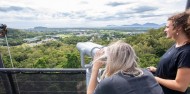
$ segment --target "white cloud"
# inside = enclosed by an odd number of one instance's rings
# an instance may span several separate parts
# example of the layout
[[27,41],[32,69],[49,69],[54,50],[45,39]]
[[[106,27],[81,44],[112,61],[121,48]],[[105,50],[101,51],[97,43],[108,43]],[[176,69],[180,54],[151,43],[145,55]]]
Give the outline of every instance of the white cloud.
[[55,27],[77,27],[94,26],[92,27],[100,26],[104,26],[112,24],[113,25],[122,25],[129,24],[138,23],[142,24],[147,22],[151,22],[160,24],[165,22],[169,14],[171,14],[185,10],[187,0],[3,0],[0,4],[0,19],[1,19],[0,23],[6,24],[10,27],[17,28],[31,28],[38,25],[42,26]]

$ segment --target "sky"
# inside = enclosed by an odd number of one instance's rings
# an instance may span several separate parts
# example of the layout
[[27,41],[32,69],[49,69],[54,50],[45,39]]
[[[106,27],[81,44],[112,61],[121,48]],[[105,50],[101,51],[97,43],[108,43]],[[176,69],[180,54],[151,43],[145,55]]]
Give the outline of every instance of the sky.
[[39,26],[48,27],[62,28],[69,27],[102,27],[110,25],[117,25],[115,26],[127,25],[136,23],[141,24],[148,23],[152,23],[161,24],[166,23],[168,17],[176,13],[181,12],[185,10],[187,0],[0,0],[0,24],[6,24],[8,28],[13,28],[24,29],[31,28]]

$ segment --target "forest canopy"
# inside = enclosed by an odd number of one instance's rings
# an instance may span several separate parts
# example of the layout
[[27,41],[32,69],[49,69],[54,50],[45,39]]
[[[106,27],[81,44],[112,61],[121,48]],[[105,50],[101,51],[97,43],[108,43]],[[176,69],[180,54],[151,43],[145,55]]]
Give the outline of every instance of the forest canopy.
[[[38,42],[40,42],[45,39],[47,39],[47,35],[56,35],[60,34],[60,32],[29,32],[21,30],[9,29],[8,35],[8,39],[10,47],[11,54],[14,67],[21,68],[79,68],[81,67],[80,62],[80,54],[75,45],[79,42],[83,42],[90,41],[98,44],[105,45],[105,46],[112,42],[119,40],[123,40],[133,46],[139,58],[139,65],[144,68],[148,66],[156,66],[164,52],[174,43],[173,41],[165,38],[165,35],[163,31],[164,28],[160,28],[158,29],[151,29],[146,32],[147,33],[133,34],[129,34],[125,32],[115,31],[94,31],[92,35],[88,36],[78,36],[78,35],[73,33],[73,32],[62,33],[64,35],[66,34],[70,36],[66,37],[62,37],[56,40],[45,42],[43,42],[37,45],[32,46],[27,43],[28,42],[22,41],[26,38],[32,38],[37,36],[41,36]],[[2,57],[4,64],[5,67],[12,67],[10,57],[7,50],[6,42],[3,37],[1,40],[1,44],[0,49]],[[87,57],[86,59],[87,63],[92,59]],[[90,32],[86,32],[89,33],[90,35]]]

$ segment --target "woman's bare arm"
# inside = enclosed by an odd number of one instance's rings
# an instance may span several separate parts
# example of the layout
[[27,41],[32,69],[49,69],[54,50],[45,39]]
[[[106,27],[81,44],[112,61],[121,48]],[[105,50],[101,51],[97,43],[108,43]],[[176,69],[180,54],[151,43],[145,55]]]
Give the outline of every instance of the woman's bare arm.
[[87,94],[93,94],[94,91],[97,85],[97,80],[99,69],[106,63],[104,61],[98,60],[96,59],[99,57],[105,52],[101,50],[97,52],[94,58],[92,70],[91,76],[87,90]]
[[182,91],[180,92],[185,92],[185,91],[188,87],[190,83],[190,68],[179,68],[177,72],[176,79],[174,80],[170,80],[164,79],[157,77],[154,78],[159,82],[157,83],[159,83],[164,86],[173,90]]

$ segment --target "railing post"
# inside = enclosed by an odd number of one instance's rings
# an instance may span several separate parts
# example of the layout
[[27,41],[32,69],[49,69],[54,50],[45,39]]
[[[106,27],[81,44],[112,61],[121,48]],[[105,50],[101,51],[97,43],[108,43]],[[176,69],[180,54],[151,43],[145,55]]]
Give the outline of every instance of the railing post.
[[[16,90],[15,84],[11,73],[8,73],[7,75],[9,79],[10,85],[12,90],[12,94],[18,94],[19,91]],[[16,74],[15,73],[15,75],[16,75]]]
[[[12,90],[8,76],[8,75],[0,72],[0,77],[1,77],[3,81],[2,80],[5,90],[6,94],[16,94],[12,92],[14,90]],[[1,54],[0,52],[0,68],[4,68],[4,66]]]

